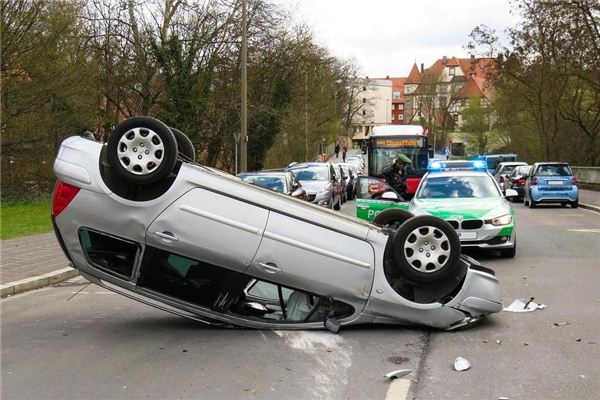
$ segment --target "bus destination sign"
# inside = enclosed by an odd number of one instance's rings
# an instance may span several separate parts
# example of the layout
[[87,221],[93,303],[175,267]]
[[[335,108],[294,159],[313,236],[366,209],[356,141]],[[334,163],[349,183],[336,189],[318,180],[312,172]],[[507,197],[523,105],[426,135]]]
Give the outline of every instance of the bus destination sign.
[[377,138],[376,141],[375,146],[381,148],[389,148],[410,147],[414,147],[416,148],[423,147],[422,138]]

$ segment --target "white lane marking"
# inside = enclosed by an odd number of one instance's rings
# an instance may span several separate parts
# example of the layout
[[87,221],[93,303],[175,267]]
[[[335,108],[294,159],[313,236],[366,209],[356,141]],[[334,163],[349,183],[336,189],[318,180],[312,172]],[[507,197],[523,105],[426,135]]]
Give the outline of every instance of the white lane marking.
[[273,331],[279,336],[285,339],[286,343],[293,349],[309,354],[316,359],[312,369],[308,374],[313,376],[314,380],[308,389],[311,393],[310,399],[333,399],[336,388],[345,387],[348,383],[348,372],[352,364],[352,347],[340,336],[326,332],[281,331]]
[[406,400],[409,390],[411,381],[408,379],[395,379],[391,381],[391,382],[386,395],[385,400]]
[[567,229],[567,231],[574,232],[591,233],[600,233],[600,229]]

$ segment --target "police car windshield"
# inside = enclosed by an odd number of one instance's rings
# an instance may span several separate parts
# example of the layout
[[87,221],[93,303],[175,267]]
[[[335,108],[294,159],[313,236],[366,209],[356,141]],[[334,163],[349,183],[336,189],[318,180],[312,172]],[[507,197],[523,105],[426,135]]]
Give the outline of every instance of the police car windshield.
[[435,199],[458,198],[477,198],[496,197],[500,195],[491,179],[487,176],[471,176],[449,177],[428,177],[422,184],[416,196],[419,199]]

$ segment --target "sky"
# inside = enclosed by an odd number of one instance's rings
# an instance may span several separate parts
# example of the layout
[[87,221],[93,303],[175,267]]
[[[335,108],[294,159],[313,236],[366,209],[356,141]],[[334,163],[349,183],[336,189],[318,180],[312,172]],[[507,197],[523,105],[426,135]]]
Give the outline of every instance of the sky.
[[283,7],[291,10],[296,22],[306,24],[313,31],[316,41],[326,47],[336,56],[347,59],[354,58],[360,67],[363,74],[370,77],[407,76],[414,62],[419,66],[423,62],[427,69],[435,60],[444,56],[469,57],[469,53],[464,47],[469,41],[468,35],[475,26],[483,24],[495,29],[501,38],[504,30],[517,24],[519,19],[516,13],[511,14],[508,0],[277,0]]

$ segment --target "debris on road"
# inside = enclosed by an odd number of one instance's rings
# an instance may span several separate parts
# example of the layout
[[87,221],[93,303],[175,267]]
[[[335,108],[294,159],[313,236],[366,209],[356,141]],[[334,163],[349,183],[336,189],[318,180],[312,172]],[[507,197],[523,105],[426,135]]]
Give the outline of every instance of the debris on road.
[[461,357],[457,357],[455,360],[454,365],[454,369],[457,371],[463,371],[467,370],[471,367],[471,363],[467,360]]
[[509,306],[504,308],[503,311],[514,312],[520,313],[521,312],[531,312],[537,310],[542,310],[547,306],[543,304],[538,304],[533,301],[534,298],[532,298],[526,302],[522,299],[515,299]]
[[554,326],[565,326],[571,324],[567,321],[563,322],[556,322],[555,321]]
[[496,343],[499,345],[503,344],[501,343],[503,342],[499,339],[495,341],[497,342]]
[[390,379],[394,379],[399,378],[413,372],[413,370],[411,369],[402,369],[398,370],[392,371],[387,374],[384,375],[385,378]]

